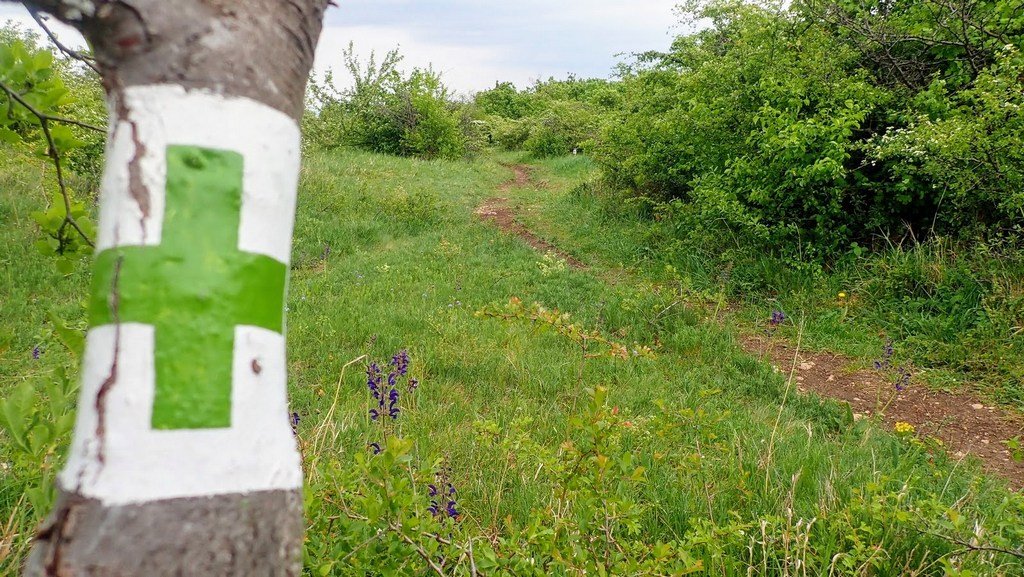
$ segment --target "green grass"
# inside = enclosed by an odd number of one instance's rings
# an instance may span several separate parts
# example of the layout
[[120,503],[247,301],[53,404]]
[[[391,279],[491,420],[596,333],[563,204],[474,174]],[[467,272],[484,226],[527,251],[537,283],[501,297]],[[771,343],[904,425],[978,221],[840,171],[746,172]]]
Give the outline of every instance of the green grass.
[[[792,321],[781,332],[793,339],[800,324],[805,348],[846,353],[868,368],[879,356],[886,340],[892,339],[897,350],[894,362],[913,367],[917,381],[945,389],[970,389],[1018,411],[1024,407],[1024,252],[993,242],[964,248],[939,238],[924,244],[897,246],[822,268],[812,262],[783,262],[737,241],[731,253],[686,243],[688,230],[674,230],[672,220],[656,221],[648,203],[603,188],[597,167],[585,157],[534,160],[538,179],[561,183],[555,190],[526,190],[518,198],[523,218],[552,241],[588,261],[633,269],[649,281],[682,287],[700,301],[729,300],[726,323],[759,332],[774,309],[784,311]],[[727,239],[727,230],[716,233]]]
[[[81,310],[87,291],[87,273],[82,263],[73,274],[65,276],[58,273],[52,259],[42,256],[33,245],[40,237],[31,213],[42,209],[50,195],[52,173],[41,163],[7,147],[0,147],[0,397],[9,398],[16,387],[26,384],[39,391],[58,378],[59,373],[75,363],[53,332],[50,315],[81,326]],[[52,474],[58,467],[59,454],[49,454],[40,459],[28,459],[15,450],[7,433],[0,428],[0,574],[14,574],[17,561],[27,552],[25,547],[36,515],[27,504],[26,494],[42,474]],[[38,360],[32,353],[38,349]]]
[[[342,366],[363,355],[383,361],[400,348],[408,348],[421,389],[406,406],[395,432],[415,442],[414,457],[427,464],[442,456],[450,466],[464,514],[459,530],[472,535],[505,535],[554,503],[556,480],[538,468],[529,451],[486,445],[477,434],[483,423],[494,423],[501,439],[520,435],[554,453],[579,434],[573,419],[588,403],[588,387],[607,386],[611,405],[634,422],[636,433],[623,432],[622,449],[647,468],[646,482],[630,485],[628,497],[644,505],[639,528],[642,540],[685,540],[705,566],[723,574],[746,574],[748,533],[765,519],[764,569],[754,573],[777,573],[798,519],[818,521],[809,538],[813,571],[828,571],[828,562],[866,542],[883,548],[876,574],[895,574],[908,560],[930,562],[928,573],[942,572],[938,560],[957,546],[919,533],[893,515],[913,506],[952,509],[1002,535],[1021,526],[1021,507],[997,481],[980,476],[972,464],[954,467],[942,456],[863,422],[854,423],[844,405],[792,393],[782,377],[741,351],[731,335],[692,310],[660,315],[673,297],[639,275],[623,273],[637,254],[614,214],[593,216],[597,207],[569,196],[568,189],[593,169],[584,157],[543,162],[544,186],[512,193],[522,205],[575,222],[541,229],[595,264],[593,271],[543,270],[540,256],[522,242],[476,220],[471,210],[512,174],[489,158],[471,162],[426,162],[344,151],[311,155],[303,168],[288,308],[291,404],[302,418],[299,428],[309,475],[319,479],[330,466],[349,467],[378,436],[366,413],[368,398],[361,362],[342,370]],[[45,258],[27,248],[37,234],[27,214],[42,205],[37,172],[11,162],[0,165],[0,234],[4,234],[3,329],[10,335],[0,361],[4,393],[20,380],[40,381],[69,360],[46,327],[45,310],[73,317],[86,287],[83,273],[60,277]],[[508,302],[512,296],[570,313],[573,322],[615,340],[655,347],[656,359],[581,358],[579,346],[533,323],[480,318],[475,311]],[[0,482],[0,524],[15,514],[15,556],[0,567],[12,572],[35,515],[18,497],[37,475],[0,436],[0,458],[16,468]],[[326,565],[330,542],[339,538],[317,523],[308,535],[310,569]],[[308,489],[319,511],[336,506],[342,488],[317,483]],[[316,434],[338,430],[337,442],[313,451]],[[39,362],[32,359],[31,348],[41,342],[47,352]],[[331,422],[324,422],[340,385],[339,404]],[[965,566],[982,563],[980,556],[966,557]]]

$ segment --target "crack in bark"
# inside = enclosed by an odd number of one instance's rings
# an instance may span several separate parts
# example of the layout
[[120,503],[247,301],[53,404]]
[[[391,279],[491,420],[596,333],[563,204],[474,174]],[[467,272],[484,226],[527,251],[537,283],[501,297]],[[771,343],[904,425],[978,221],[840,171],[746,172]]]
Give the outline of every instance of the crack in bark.
[[147,237],[146,222],[151,210],[151,202],[149,191],[144,182],[141,161],[148,150],[140,137],[137,122],[131,119],[131,111],[126,102],[123,88],[116,74],[111,71],[109,94],[115,109],[116,122],[123,121],[128,124],[131,134],[131,140],[134,147],[134,153],[127,166],[128,172],[128,192],[135,201],[141,213],[140,224],[143,240]]
[[116,383],[118,372],[119,357],[121,337],[121,325],[119,317],[119,290],[118,286],[121,267],[123,262],[123,257],[119,257],[114,266],[114,275],[111,288],[110,307],[114,320],[115,329],[113,358],[108,376],[100,386],[95,401],[95,409],[97,413],[97,423],[95,433],[98,441],[97,458],[100,464],[105,464],[106,401],[106,397]]
[[139,207],[142,216],[140,222],[144,241],[146,236],[146,230],[145,219],[150,215],[151,202],[148,189],[143,182],[140,164],[141,158],[147,153],[147,148],[139,137],[138,125],[135,121],[125,118],[131,128],[131,137],[136,150],[128,164],[129,180],[129,192]]
[[65,574],[61,569],[62,552],[64,543],[70,541],[77,523],[78,507],[85,500],[76,496],[69,496],[66,506],[58,507],[55,511],[55,515],[45,524],[38,529],[35,536],[35,541],[45,541],[53,543],[47,549],[47,556],[43,564],[44,574],[49,577],[60,577]]

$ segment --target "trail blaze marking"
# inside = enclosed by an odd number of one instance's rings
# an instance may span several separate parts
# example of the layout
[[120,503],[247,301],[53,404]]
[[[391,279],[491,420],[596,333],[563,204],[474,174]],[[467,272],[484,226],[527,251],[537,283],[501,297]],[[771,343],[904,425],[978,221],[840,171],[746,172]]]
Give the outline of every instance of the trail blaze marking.
[[[283,311],[287,266],[269,256],[239,251],[238,242],[243,186],[243,157],[236,152],[191,146],[167,146],[166,198],[161,244],[153,246],[121,246],[102,251],[96,256],[89,308],[90,327],[128,322],[154,325],[155,396],[150,427],[163,430],[230,428],[235,326],[248,325],[283,333]],[[116,287],[112,286],[119,259],[120,269]]]

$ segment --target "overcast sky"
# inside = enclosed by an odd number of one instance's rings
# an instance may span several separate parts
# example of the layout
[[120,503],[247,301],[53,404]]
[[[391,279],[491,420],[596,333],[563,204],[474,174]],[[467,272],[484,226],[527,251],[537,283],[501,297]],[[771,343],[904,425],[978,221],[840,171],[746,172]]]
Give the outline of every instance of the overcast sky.
[[[678,0],[515,0],[502,2],[478,0],[336,0],[339,6],[329,10],[317,54],[316,69],[319,74],[329,68],[341,69],[341,51],[352,40],[358,53],[365,56],[372,50],[382,53],[399,45],[407,66],[425,66],[432,63],[451,87],[463,93],[489,88],[498,80],[509,80],[523,88],[534,80],[573,73],[585,77],[608,77],[619,60],[616,54],[668,48],[674,24],[673,8]],[[34,28],[30,18],[21,6],[0,4],[0,22],[11,18]],[[69,28],[60,32],[63,41],[84,44]]]

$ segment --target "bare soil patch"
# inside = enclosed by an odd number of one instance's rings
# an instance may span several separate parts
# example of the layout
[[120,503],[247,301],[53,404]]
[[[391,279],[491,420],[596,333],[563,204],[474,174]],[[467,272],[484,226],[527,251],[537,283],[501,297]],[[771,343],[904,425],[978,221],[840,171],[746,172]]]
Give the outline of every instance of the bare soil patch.
[[507,192],[513,188],[521,188],[530,185],[532,181],[530,167],[519,164],[505,164],[504,166],[513,171],[513,178],[498,187],[499,192]]
[[[779,372],[788,375],[791,371],[797,392],[811,392],[850,403],[855,419],[876,418],[891,428],[900,421],[913,425],[918,435],[934,437],[942,441],[953,458],[962,460],[972,456],[980,461],[987,472],[1006,478],[1014,489],[1024,489],[1024,462],[1014,461],[1004,441],[1024,434],[1024,416],[988,403],[970,393],[938,391],[913,383],[903,391],[896,391],[894,384],[883,371],[854,370],[852,359],[826,352],[797,351],[791,343],[759,335],[744,335],[738,340],[745,351],[772,364]],[[555,253],[575,269],[587,269],[586,265],[549,242],[538,237],[518,221],[505,196],[487,199],[474,213],[483,220],[493,222],[500,230],[518,237],[539,251]],[[534,185],[529,167],[522,165],[507,165],[514,173],[513,178],[499,186],[499,192],[507,193],[514,188]]]
[[795,388],[801,392],[811,392],[850,403],[855,419],[875,417],[891,428],[899,421],[913,425],[918,435],[931,436],[941,440],[953,458],[963,459],[970,455],[979,459],[987,472],[1006,478],[1015,489],[1024,489],[1024,462],[1015,462],[1003,442],[1024,433],[1024,419],[1020,415],[993,405],[969,393],[939,391],[913,382],[902,391],[897,391],[894,383],[883,371],[851,369],[853,362],[849,358],[825,352],[797,351],[792,344],[765,336],[744,335],[739,342],[747,352],[769,362],[780,372],[787,375],[792,371]]

